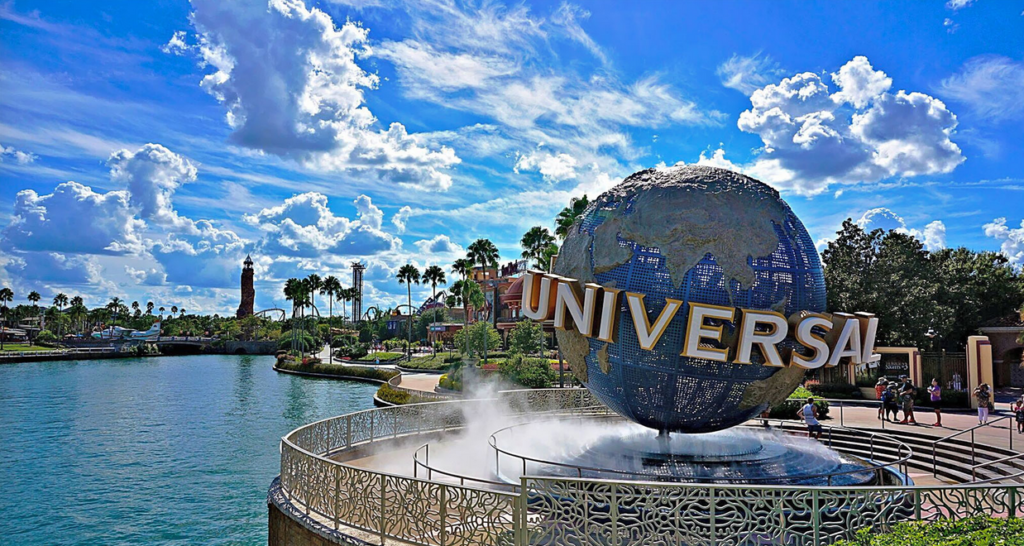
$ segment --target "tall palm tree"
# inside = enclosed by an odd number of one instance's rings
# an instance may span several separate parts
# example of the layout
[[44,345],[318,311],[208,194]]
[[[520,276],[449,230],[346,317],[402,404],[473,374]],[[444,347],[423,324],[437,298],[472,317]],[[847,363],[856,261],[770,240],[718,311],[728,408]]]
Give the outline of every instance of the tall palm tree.
[[[488,239],[477,239],[467,248],[467,258],[476,263],[480,264],[485,273],[488,267],[497,269],[498,266],[499,254],[497,247]],[[497,324],[498,298],[498,289],[497,282],[492,282],[493,290],[491,308],[492,321],[495,328]]]
[[179,308],[175,305],[172,305],[171,310],[171,315],[173,318],[173,315],[177,313],[178,309]]
[[545,257],[548,250],[555,242],[555,237],[550,233],[548,229],[541,226],[534,226],[522,236],[520,243],[524,250],[521,255],[524,258],[533,259],[536,267],[547,270],[547,266]]
[[31,291],[27,297],[27,300],[32,303],[33,311],[33,316],[38,317],[39,315],[38,306],[38,302],[42,299],[39,293],[35,291]]
[[165,309],[162,305],[160,308],[159,306],[160,317],[162,321],[163,315],[164,311],[165,313]]
[[0,350],[3,350],[4,339],[7,333],[5,325],[9,302],[13,301],[14,297],[14,292],[9,288],[5,287],[0,290],[0,304],[2,304],[2,314],[5,320],[0,330]]
[[[422,279],[424,283],[430,283],[432,290],[432,302],[436,304],[436,300],[437,296],[436,291],[437,284],[446,285],[447,283],[444,271],[440,266],[432,265],[426,268],[423,273]],[[432,311],[432,320],[436,320],[436,306]],[[436,354],[436,350],[434,350],[434,354]]]
[[558,215],[555,220],[556,224],[555,234],[564,239],[569,233],[571,228],[580,218],[586,210],[589,205],[588,197],[584,194],[581,198],[572,198],[568,207],[564,208]]
[[323,281],[323,285],[321,288],[321,293],[327,295],[329,306],[328,331],[328,343],[329,363],[333,363],[333,333],[330,329],[333,321],[333,304],[334,298],[338,296],[343,289],[339,280],[334,276],[328,276]]
[[453,274],[461,276],[463,280],[467,279],[471,274],[473,267],[473,261],[467,258],[461,258],[454,260],[454,261],[451,267]]
[[407,319],[408,341],[410,351],[406,357],[411,360],[411,336],[412,332],[411,327],[412,310],[411,301],[411,288],[412,284],[419,284],[421,279],[421,275],[419,271],[414,265],[407,263],[400,268],[397,275],[398,283],[407,285],[408,310],[409,314]]
[[[68,296],[61,292],[54,296],[53,301],[53,305],[57,307],[61,317],[63,314],[63,308],[68,304],[69,300]],[[58,338],[61,338],[63,334],[62,329],[62,321],[58,319]]]
[[81,321],[87,313],[87,309],[84,304],[84,299],[80,296],[75,296],[70,299],[70,310],[72,311],[71,318],[73,324],[81,328]]
[[154,308],[154,304],[152,301],[148,301],[146,305],[146,314],[151,316]]
[[304,305],[307,297],[305,293],[306,287],[304,282],[296,278],[291,278],[286,281],[284,288],[284,294],[287,300],[291,301],[293,308],[292,312],[291,343],[292,350],[294,351],[296,343],[296,316],[298,312]]
[[307,284],[308,293],[310,300],[311,310],[316,311],[317,317],[319,317],[319,312],[315,305],[315,294],[323,289],[323,279],[318,275],[314,273],[307,276],[305,280]]
[[141,314],[141,307],[138,301],[137,300],[132,302],[131,307],[133,311],[134,317],[137,318],[142,315]]
[[179,318],[183,317],[186,313],[186,309],[185,308],[181,308],[179,311]]

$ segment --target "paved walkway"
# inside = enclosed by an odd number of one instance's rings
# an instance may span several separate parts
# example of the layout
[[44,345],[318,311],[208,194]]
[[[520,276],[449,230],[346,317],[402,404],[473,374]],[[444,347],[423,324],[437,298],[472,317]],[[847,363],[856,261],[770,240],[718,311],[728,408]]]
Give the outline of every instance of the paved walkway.
[[[899,437],[899,431],[911,431],[940,438],[978,425],[977,412],[943,412],[942,417],[942,427],[931,426],[935,421],[935,413],[929,410],[916,411],[917,425],[903,425],[890,422],[883,422],[877,418],[877,408],[871,407],[840,406],[837,402],[830,406],[830,419],[823,423],[859,428],[883,429],[886,433]],[[1024,434],[1016,433],[1016,424],[1005,405],[998,404],[999,411],[989,418],[990,425],[978,429],[974,432],[976,442],[996,446],[1010,448],[1011,436],[1014,450],[1024,451]],[[970,441],[970,432],[960,436],[965,440]],[[1009,419],[999,419],[1009,415]]]

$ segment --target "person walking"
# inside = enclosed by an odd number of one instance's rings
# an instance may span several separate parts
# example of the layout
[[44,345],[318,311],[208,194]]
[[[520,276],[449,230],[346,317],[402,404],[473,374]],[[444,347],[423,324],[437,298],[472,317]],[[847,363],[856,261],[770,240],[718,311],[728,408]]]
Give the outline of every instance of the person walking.
[[1017,401],[1013,409],[1017,426],[1018,432],[1020,434],[1024,433],[1024,398]]
[[814,403],[814,397],[809,397],[807,402],[798,412],[797,416],[804,420],[808,428],[808,436],[820,441],[822,433],[822,427],[818,419],[818,411]]
[[897,387],[895,382],[890,382],[886,387],[882,395],[882,399],[884,411],[884,419],[893,422],[897,422],[898,408],[898,394]]
[[992,406],[992,397],[989,385],[987,383],[983,383],[974,391],[974,395],[978,402],[978,411],[979,425],[987,424],[990,410]]
[[917,424],[914,415],[914,398],[916,394],[916,388],[911,381],[909,377],[905,377],[900,394],[900,399],[902,406],[904,417],[900,424]]
[[932,425],[939,428],[941,425],[941,407],[942,401],[941,396],[942,392],[942,388],[937,378],[933,378],[931,384],[927,389],[930,396],[930,400],[936,416],[936,422]]
[[[884,393],[887,388],[888,380],[884,376],[879,378],[875,386],[876,399],[882,402]],[[880,420],[884,418],[884,412],[885,410],[884,403],[880,403],[879,406],[877,417]]]

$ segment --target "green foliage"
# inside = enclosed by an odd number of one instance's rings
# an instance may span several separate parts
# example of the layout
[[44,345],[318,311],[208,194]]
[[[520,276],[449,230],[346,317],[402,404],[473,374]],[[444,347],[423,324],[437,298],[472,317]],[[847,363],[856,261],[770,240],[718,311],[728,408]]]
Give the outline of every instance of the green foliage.
[[[803,387],[798,387],[786,400],[771,407],[769,415],[771,418],[788,419],[792,419],[796,418],[798,412],[806,402],[806,399],[815,396],[811,391]],[[829,403],[816,397],[814,405],[818,410],[819,419],[827,419],[829,412]]]
[[378,398],[386,402],[399,405],[413,403],[412,396],[409,392],[398,390],[393,388],[388,384],[386,383],[381,385],[376,394]]
[[938,332],[946,348],[962,348],[966,340],[984,321],[1013,313],[1024,300],[1024,278],[1002,255],[992,252],[977,252],[962,248],[928,252],[915,237],[893,231],[874,230],[867,233],[849,218],[822,254],[829,306],[834,310],[872,312],[879,318],[878,345],[930,347],[932,342],[924,335],[931,328]]
[[810,384],[808,390],[813,393],[813,396],[824,398],[841,399],[858,399],[862,398],[862,394],[856,385],[844,383],[821,383],[817,384]]
[[364,359],[370,361],[379,359],[381,362],[385,362],[399,359],[404,358],[405,354],[400,352],[378,351],[378,352],[366,355]]
[[41,330],[35,338],[36,342],[48,343],[49,342],[54,342],[58,339],[55,334],[49,330]]
[[550,366],[550,361],[545,358],[528,358],[520,354],[514,354],[498,365],[499,373],[505,378],[515,383],[531,388],[547,388],[551,386],[557,376]]
[[[294,350],[299,351],[308,352],[316,350],[319,346],[315,341],[313,337],[306,332],[297,333],[294,342]],[[279,349],[293,349],[292,331],[285,331],[280,334],[278,345]]]
[[451,357],[446,353],[439,353],[435,355],[417,358],[413,358],[407,362],[401,362],[400,365],[405,368],[428,370],[434,370],[434,371],[450,369],[454,364],[461,364],[461,356],[457,354]]
[[500,334],[492,327],[490,323],[481,321],[473,324],[466,328],[455,333],[455,346],[461,350],[467,356],[471,357],[475,356],[486,359],[488,355],[500,350],[501,346],[501,341]]
[[340,347],[335,352],[335,356],[340,358],[343,357],[347,357],[353,359],[361,359],[367,356],[369,352],[369,344],[365,343],[355,343]]
[[544,342],[544,334],[542,329],[538,324],[531,320],[520,321],[508,334],[509,353],[528,355],[537,353],[542,349]]
[[942,520],[934,522],[911,522],[895,524],[889,532],[877,534],[872,533],[870,529],[861,529],[853,540],[836,542],[835,546],[1012,546],[1024,544],[1024,520],[1017,518],[994,518],[982,516],[956,520]]
[[439,379],[439,386],[442,388],[455,391],[463,391],[463,367],[458,367],[453,372],[442,375]]
[[419,340],[425,340],[428,336],[428,329],[430,324],[436,322],[441,323],[450,321],[450,317],[446,309],[442,308],[435,308],[424,312],[417,319],[414,325],[413,338]]
[[355,366],[348,366],[337,364],[329,364],[321,362],[312,364],[303,364],[299,361],[291,359],[282,359],[277,362],[277,367],[285,370],[309,372],[313,373],[371,379],[381,381],[386,381],[399,374],[399,371]]

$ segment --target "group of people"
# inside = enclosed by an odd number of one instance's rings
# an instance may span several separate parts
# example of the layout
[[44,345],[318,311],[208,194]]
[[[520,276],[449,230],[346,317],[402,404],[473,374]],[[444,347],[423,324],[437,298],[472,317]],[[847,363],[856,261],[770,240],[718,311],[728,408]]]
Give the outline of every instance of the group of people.
[[[876,396],[882,403],[878,410],[877,418],[901,424],[917,424],[914,412],[915,398],[917,394],[917,388],[909,377],[904,375],[900,377],[898,381],[891,381],[884,377],[880,378],[875,386]],[[931,384],[927,389],[936,419],[932,426],[942,426],[941,421],[942,386],[938,380],[933,378]],[[901,421],[896,421],[900,408],[903,412],[903,417]]]

